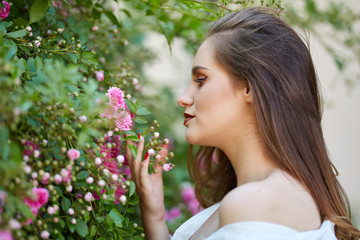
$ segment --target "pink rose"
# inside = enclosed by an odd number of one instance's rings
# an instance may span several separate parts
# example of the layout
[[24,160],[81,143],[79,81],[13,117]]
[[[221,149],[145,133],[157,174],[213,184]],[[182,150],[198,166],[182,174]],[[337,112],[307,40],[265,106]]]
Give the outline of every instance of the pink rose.
[[75,149],[70,149],[69,151],[68,149],[67,156],[72,160],[74,160],[79,158],[80,156],[80,151],[79,151]]
[[57,174],[54,176],[54,180],[56,184],[60,184],[62,182],[62,178],[61,175]]
[[103,81],[104,79],[104,73],[101,69],[100,71],[96,71],[96,79],[99,81]]
[[34,188],[32,191],[32,196],[24,198],[24,203],[31,208],[33,207],[38,209],[40,208],[48,202],[49,194],[48,190],[44,188]]
[[72,174],[71,176],[71,171],[68,170],[64,168],[60,171],[61,178],[62,176],[62,181],[65,182],[69,183],[71,180]]
[[106,95],[109,97],[109,102],[118,109],[123,108],[125,104],[124,95],[123,91],[116,87],[110,87],[108,90]]
[[131,116],[130,116],[128,112],[124,111],[123,111],[121,112],[120,112],[115,120],[115,123],[116,127],[123,131],[127,131],[131,130],[132,124]]
[[117,110],[116,106],[110,105],[112,104],[107,103],[107,107],[108,106],[104,111],[104,113],[100,114],[101,117],[111,119],[115,116],[116,116]]
[[163,165],[163,170],[166,172],[172,169],[172,164],[171,163],[167,163]]
[[10,6],[8,2],[4,1],[2,1],[2,2],[4,6],[4,7],[0,9],[0,18],[2,18],[2,20],[3,20],[8,17],[8,16],[10,12]]
[[191,200],[196,198],[195,195],[194,189],[190,186],[187,186],[183,188],[181,193],[181,197],[184,203],[187,203],[191,201]]
[[0,239],[3,240],[13,240],[13,237],[10,231],[7,231],[0,229]]

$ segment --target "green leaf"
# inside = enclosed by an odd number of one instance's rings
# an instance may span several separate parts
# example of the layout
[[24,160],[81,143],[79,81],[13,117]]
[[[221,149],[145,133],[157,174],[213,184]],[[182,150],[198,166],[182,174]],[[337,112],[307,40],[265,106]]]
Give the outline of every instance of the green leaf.
[[129,197],[130,196],[132,196],[134,194],[135,190],[135,184],[132,180],[130,183]]
[[120,228],[121,226],[122,228],[122,221],[124,220],[122,215],[119,213],[117,209],[113,208],[109,213],[110,218],[112,219],[116,226]]
[[137,137],[139,136],[132,135],[130,136],[129,136],[124,139],[125,141],[130,140],[131,141],[140,142],[141,140]]
[[90,230],[89,238],[90,237],[94,237],[96,234],[97,230],[95,225],[93,225]]
[[105,219],[102,217],[96,217],[97,222],[100,223],[104,221]]
[[18,49],[17,46],[17,44],[11,40],[5,39],[4,40],[4,44],[7,45],[8,49],[8,50],[5,56],[5,62],[8,61],[10,61],[15,55]]
[[127,99],[125,99],[125,102],[127,106],[132,113],[135,113],[136,111],[136,105],[131,101]]
[[22,37],[26,35],[26,29],[23,29],[18,31],[6,33],[5,35],[13,38],[17,38]]
[[136,117],[135,120],[136,123],[143,124],[147,123],[147,120],[143,117]]
[[137,109],[136,114],[139,115],[148,115],[152,113],[145,107],[139,107],[141,108]]
[[77,221],[75,225],[75,229],[78,234],[83,237],[85,237],[88,233],[88,227],[86,223],[82,220],[80,219],[75,220]]
[[140,202],[139,201],[138,197],[135,198],[128,203],[131,205],[136,205]]
[[46,14],[49,7],[48,2],[48,0],[36,0],[32,6],[31,5],[30,12],[30,23],[34,23],[40,21]]
[[70,207],[71,205],[71,201],[65,197],[63,197],[61,203],[62,208],[66,213],[67,211]]
[[129,147],[134,157],[135,159],[137,155],[137,150],[135,146],[128,144],[127,146]]
[[111,22],[120,28],[121,28],[121,26],[116,17],[111,11],[106,11],[104,12],[107,17],[111,20]]
[[80,171],[76,176],[77,179],[83,179],[87,178],[89,173],[87,172],[89,171],[84,170],[82,171]]

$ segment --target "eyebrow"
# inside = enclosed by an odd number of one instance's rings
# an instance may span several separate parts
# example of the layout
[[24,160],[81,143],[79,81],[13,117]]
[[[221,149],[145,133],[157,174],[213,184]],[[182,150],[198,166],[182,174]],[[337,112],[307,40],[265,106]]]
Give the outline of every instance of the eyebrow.
[[199,71],[201,69],[206,70],[210,70],[208,68],[197,65],[198,66],[194,66],[192,69],[192,75],[196,75],[197,71]]

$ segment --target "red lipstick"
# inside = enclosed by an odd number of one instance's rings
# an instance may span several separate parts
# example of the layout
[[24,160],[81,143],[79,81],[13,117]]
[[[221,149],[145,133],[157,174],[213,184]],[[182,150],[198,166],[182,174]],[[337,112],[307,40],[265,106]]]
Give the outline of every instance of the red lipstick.
[[184,125],[193,118],[196,117],[187,113],[184,113],[185,120],[184,121]]

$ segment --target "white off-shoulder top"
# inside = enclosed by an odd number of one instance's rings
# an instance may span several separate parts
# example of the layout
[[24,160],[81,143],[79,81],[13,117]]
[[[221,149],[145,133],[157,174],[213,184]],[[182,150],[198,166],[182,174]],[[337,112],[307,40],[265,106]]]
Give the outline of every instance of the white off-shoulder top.
[[[316,230],[301,232],[283,225],[268,222],[254,221],[246,221],[229,224],[222,227],[203,240],[211,240],[337,240],[334,229],[334,223],[328,220],[324,220],[320,228]],[[221,203],[217,203],[197,214],[188,220],[177,229],[173,235],[172,240],[188,240],[201,226],[219,207]]]

